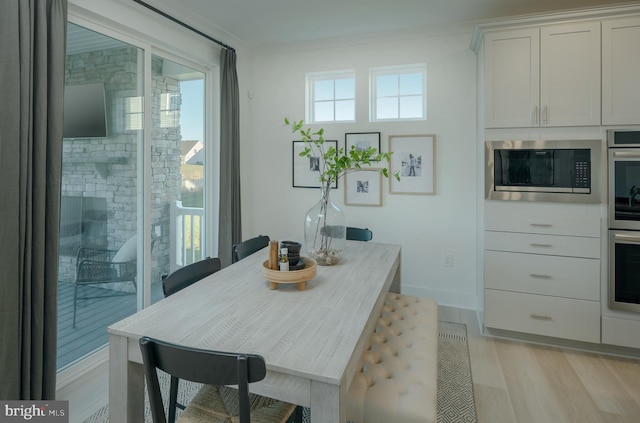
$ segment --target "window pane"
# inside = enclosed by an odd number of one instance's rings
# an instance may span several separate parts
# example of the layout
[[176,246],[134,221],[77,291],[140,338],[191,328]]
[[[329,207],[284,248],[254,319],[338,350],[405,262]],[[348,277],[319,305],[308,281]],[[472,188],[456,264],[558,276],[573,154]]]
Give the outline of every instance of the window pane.
[[323,121],[333,121],[334,119],[333,108],[334,102],[316,102],[314,108],[315,110],[314,121],[318,122]]
[[341,101],[336,101],[335,106],[335,121],[355,121],[355,100],[343,100]]
[[398,75],[384,75],[376,77],[376,92],[378,97],[394,96],[398,96]]
[[[142,69],[146,66],[142,49],[69,22],[66,30],[68,36],[65,67],[65,85],[84,94],[76,98],[68,97],[70,110],[82,111],[85,102],[72,100],[94,100],[97,92],[85,90],[98,83],[106,107],[89,126],[106,125],[106,134],[80,131],[63,140],[58,295],[57,369],[61,370],[101,348],[109,342],[106,327],[138,311],[143,299],[142,280],[145,266],[139,256],[141,248],[138,207],[142,190],[137,174],[142,161],[140,153],[144,138],[144,85]],[[78,117],[66,112],[64,118],[66,123],[72,122]]]
[[423,111],[422,96],[409,96],[407,97],[400,97],[400,118],[423,118]]
[[337,79],[335,82],[335,99],[355,99],[355,78],[346,78],[344,79]]
[[398,119],[398,98],[377,98],[377,104],[376,115],[377,119]]
[[334,87],[333,80],[315,80],[314,83],[314,101],[321,101],[330,100],[334,99]]
[[[153,226],[156,239],[152,257],[154,261],[152,271],[159,273],[152,281],[160,284],[162,274],[168,274],[182,267],[202,259],[206,250],[204,235],[205,160],[207,145],[205,138],[204,109],[205,76],[202,72],[153,54],[152,78],[154,90],[152,98],[152,155],[151,159],[152,177],[151,197]],[[165,106],[175,118],[173,125],[167,125],[163,118]],[[155,113],[156,108],[160,108],[160,117]]]
[[400,95],[419,95],[423,93],[423,79],[421,73],[412,73],[408,74],[400,74]]

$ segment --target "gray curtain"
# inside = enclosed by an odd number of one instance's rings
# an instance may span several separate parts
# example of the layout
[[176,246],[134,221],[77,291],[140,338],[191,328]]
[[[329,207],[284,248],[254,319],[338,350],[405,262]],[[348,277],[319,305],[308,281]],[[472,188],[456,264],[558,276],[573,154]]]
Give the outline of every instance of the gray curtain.
[[0,399],[46,400],[55,398],[58,248],[60,188],[61,176],[64,73],[66,38],[67,0],[12,0],[0,2],[0,135],[0,375]]
[[220,184],[220,207],[218,255],[223,265],[227,267],[231,262],[231,251],[232,245],[242,241],[241,219],[240,160],[239,111],[239,92],[236,68],[236,55],[234,51],[222,49],[221,54],[221,93]]

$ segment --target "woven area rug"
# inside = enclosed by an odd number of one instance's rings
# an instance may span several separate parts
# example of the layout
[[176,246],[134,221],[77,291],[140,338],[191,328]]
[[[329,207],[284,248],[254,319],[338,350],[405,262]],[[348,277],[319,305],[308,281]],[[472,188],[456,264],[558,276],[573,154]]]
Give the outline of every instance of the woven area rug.
[[472,377],[469,356],[466,325],[462,324],[439,321],[439,349],[437,404],[437,417],[439,423],[458,423],[463,422],[476,423],[477,419],[474,398]]
[[[438,423],[459,423],[464,422],[473,423],[477,422],[469,357],[466,326],[462,324],[439,321],[439,345],[438,386],[437,411]],[[179,402],[186,403],[195,395],[200,388],[199,384],[181,381],[179,392]],[[109,423],[108,412],[108,406],[105,406],[83,423]],[[160,377],[162,392],[168,392],[168,377]],[[152,423],[148,401],[145,406],[145,423]],[[305,409],[303,413],[303,423],[310,423],[309,409]]]

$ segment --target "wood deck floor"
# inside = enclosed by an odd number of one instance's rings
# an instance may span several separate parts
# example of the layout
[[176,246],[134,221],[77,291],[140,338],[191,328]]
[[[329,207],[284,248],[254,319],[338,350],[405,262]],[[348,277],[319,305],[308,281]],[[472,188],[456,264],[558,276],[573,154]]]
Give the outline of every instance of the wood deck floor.
[[[59,371],[103,347],[108,343],[107,327],[112,324],[136,312],[136,295],[129,295],[79,300],[77,308],[76,327],[73,327],[73,298],[74,284],[66,282],[58,282],[58,308],[57,367]],[[156,282],[152,287],[152,304],[163,298],[161,284]],[[110,291],[99,288],[84,286],[82,295],[88,296],[99,295]]]

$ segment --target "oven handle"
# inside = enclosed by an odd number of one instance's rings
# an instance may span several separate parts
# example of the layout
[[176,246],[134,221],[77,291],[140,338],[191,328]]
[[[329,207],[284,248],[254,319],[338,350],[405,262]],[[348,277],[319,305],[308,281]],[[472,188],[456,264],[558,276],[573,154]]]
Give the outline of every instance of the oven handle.
[[614,151],[613,153],[613,157],[616,158],[640,158],[640,150],[639,152],[633,151]]
[[640,236],[623,234],[613,234],[613,240],[615,241],[619,241],[637,244],[640,244]]

